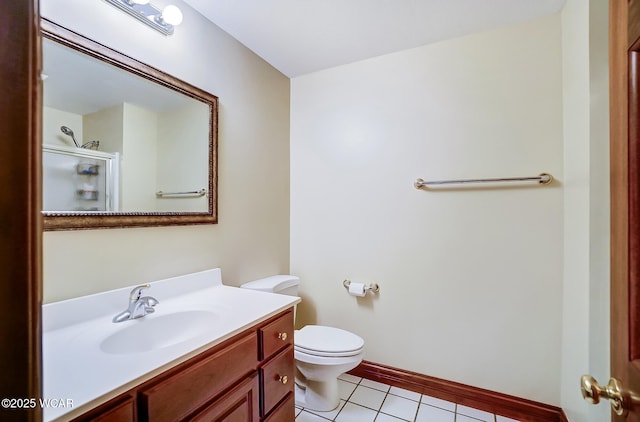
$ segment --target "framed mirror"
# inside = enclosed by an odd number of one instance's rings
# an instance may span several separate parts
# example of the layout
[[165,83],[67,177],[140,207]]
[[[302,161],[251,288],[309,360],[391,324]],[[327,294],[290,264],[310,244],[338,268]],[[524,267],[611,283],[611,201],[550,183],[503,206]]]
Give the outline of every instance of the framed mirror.
[[217,123],[218,101],[216,96],[47,20],[42,18],[43,139],[42,152],[44,230],[57,230],[113,228],[217,223]]

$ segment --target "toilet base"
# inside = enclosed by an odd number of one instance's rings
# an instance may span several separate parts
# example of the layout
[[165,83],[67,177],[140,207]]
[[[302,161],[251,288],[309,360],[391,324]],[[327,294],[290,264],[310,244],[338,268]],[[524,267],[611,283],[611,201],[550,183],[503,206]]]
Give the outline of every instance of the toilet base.
[[340,402],[338,386],[338,378],[326,381],[313,381],[306,379],[304,388],[296,383],[295,388],[295,402],[298,406],[312,410],[319,411],[331,411],[338,407]]

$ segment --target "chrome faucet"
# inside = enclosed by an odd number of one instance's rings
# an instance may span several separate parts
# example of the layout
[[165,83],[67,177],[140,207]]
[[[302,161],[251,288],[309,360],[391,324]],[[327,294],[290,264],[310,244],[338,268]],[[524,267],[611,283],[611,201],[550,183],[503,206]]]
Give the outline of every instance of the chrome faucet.
[[113,319],[114,323],[122,322],[128,320],[139,318],[155,311],[154,307],[159,303],[156,299],[150,296],[146,296],[142,297],[142,291],[150,287],[149,283],[135,287],[130,293],[128,309],[116,315]]

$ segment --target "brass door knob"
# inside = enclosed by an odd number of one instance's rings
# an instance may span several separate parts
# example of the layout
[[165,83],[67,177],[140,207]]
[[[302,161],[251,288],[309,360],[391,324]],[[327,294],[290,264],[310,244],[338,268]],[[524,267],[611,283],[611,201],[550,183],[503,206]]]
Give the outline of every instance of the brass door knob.
[[278,338],[284,341],[286,341],[287,337],[288,337],[286,332],[282,332],[278,333]]
[[277,380],[283,384],[287,384],[288,380],[288,377],[286,375],[282,375],[282,376],[277,377]]
[[625,415],[628,411],[628,404],[625,399],[623,393],[625,393],[619,381],[615,378],[611,378],[606,386],[602,387],[598,383],[591,375],[583,375],[581,378],[581,390],[583,398],[588,402],[592,404],[597,404],[600,402],[600,398],[608,399],[612,410],[619,416]]

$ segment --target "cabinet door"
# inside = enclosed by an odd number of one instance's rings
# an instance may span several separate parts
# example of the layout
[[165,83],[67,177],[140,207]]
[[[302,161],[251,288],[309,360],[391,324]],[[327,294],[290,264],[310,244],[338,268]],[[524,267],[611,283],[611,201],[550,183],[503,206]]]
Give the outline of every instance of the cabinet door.
[[129,395],[125,395],[116,398],[95,409],[80,416],[73,420],[73,422],[82,422],[86,421],[99,422],[135,422],[135,406],[134,399]]
[[154,422],[174,422],[191,414],[243,378],[256,370],[257,362],[257,335],[254,331],[250,334],[232,343],[193,363],[189,362],[176,373],[166,377],[161,376],[159,381],[152,381],[149,387],[144,387],[140,390],[138,404],[141,418]]
[[275,409],[269,415],[263,422],[290,422],[294,421],[295,417],[295,409],[294,394],[290,392],[286,399]]
[[254,373],[254,375],[245,379],[229,392],[195,415],[186,419],[195,422],[251,422],[258,421],[259,417],[259,385],[257,373]]

